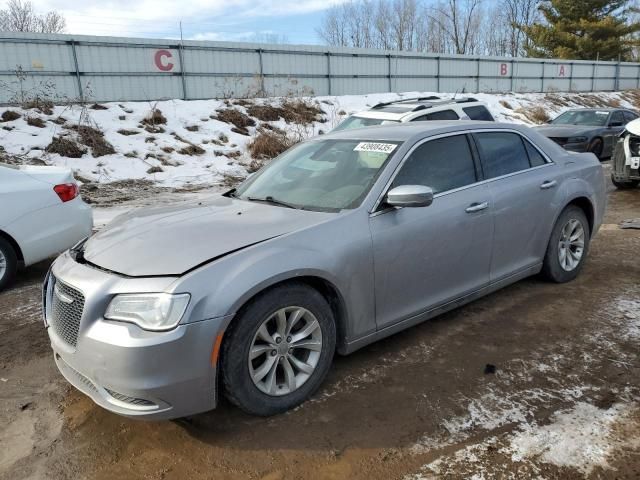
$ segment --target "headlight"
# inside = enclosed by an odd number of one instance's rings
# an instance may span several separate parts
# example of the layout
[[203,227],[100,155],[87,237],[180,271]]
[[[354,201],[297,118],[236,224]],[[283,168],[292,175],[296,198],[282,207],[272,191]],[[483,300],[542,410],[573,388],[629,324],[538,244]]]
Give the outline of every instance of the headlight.
[[190,294],[151,293],[153,294],[124,294],[116,295],[110,303],[105,314],[105,319],[134,323],[146,330],[159,331],[174,329],[181,319],[186,309],[190,299]]
[[583,136],[579,136],[577,137],[571,137],[568,139],[568,143],[583,143],[587,141],[588,139],[588,138]]

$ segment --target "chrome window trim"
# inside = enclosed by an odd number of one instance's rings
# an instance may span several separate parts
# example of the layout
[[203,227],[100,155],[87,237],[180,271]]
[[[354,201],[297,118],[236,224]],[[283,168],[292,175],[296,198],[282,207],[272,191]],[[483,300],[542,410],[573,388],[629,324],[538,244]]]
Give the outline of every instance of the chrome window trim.
[[[395,169],[369,213],[371,217],[387,212],[392,209],[378,210],[390,186],[407,160],[417,148],[429,141],[452,136],[480,133],[498,132],[515,133],[528,141],[542,156],[547,162],[543,165],[532,167],[489,179],[484,179],[468,185],[445,191],[436,193],[434,199],[478,186],[525,173],[531,171],[547,167],[556,164],[529,137],[517,130],[508,128],[493,128],[489,127],[480,129],[468,129],[440,134],[421,139],[407,152]],[[393,207],[394,210],[399,208]]]

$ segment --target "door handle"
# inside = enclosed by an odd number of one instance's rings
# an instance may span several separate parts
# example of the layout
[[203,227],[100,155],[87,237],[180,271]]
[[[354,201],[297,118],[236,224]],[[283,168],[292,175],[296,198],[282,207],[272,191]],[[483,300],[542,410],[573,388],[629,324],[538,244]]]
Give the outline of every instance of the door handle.
[[557,181],[555,180],[551,180],[553,181],[547,181],[543,182],[540,186],[541,189],[549,189],[554,187],[557,185]]
[[464,210],[468,213],[473,213],[478,212],[484,210],[489,207],[488,206],[488,202],[476,203],[473,203],[468,207]]

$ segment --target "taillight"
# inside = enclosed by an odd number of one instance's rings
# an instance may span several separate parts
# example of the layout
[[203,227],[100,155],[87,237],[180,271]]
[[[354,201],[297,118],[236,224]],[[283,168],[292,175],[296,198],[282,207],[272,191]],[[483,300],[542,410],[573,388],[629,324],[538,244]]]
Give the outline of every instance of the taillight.
[[61,200],[63,202],[67,202],[77,197],[79,192],[78,185],[74,183],[67,183],[65,184],[61,184],[54,186],[54,190]]

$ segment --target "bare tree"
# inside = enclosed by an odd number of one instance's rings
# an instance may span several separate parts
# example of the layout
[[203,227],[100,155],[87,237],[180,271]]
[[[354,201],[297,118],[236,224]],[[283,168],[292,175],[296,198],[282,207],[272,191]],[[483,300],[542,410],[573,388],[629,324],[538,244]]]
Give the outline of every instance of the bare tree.
[[66,27],[66,23],[64,17],[60,14],[54,11],[41,15],[36,13],[31,2],[19,0],[8,0],[6,9],[0,10],[0,31],[23,32],[52,33],[60,33],[64,31]]
[[528,44],[529,38],[523,34],[521,26],[529,26],[539,20],[539,14],[538,7],[541,0],[501,0],[498,5],[498,9],[504,17],[505,24],[504,27],[507,30],[509,38],[509,55],[513,56],[517,56],[523,53],[523,47]]
[[474,54],[478,46],[478,36],[481,20],[479,14],[480,6],[482,0],[448,0],[444,3],[442,3],[434,9],[440,14],[439,16],[443,29],[453,45],[454,53],[459,54]]

